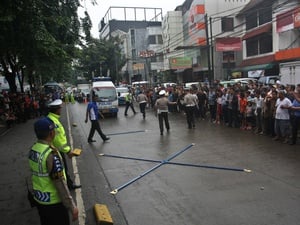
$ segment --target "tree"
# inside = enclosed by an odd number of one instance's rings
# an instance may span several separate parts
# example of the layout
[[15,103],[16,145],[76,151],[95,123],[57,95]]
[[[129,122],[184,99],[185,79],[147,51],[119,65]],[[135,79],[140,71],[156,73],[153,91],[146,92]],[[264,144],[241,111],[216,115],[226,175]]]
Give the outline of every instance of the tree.
[[82,27],[81,25],[77,14],[77,10],[80,5],[78,0],[60,0],[56,1],[48,0],[24,0],[20,1],[14,0],[2,0],[0,3],[0,61],[3,73],[10,85],[11,91],[16,92],[15,77],[17,75],[22,76],[21,82],[23,83],[25,72],[32,87],[36,82],[37,77],[41,78],[43,82],[52,79],[59,82],[70,78],[72,71],[71,69],[73,58],[77,57],[78,51],[77,47],[85,39],[80,34],[81,27],[88,39],[91,25],[87,12]]
[[91,38],[88,44],[82,48],[80,56],[78,60],[79,63],[77,69],[81,70],[87,80],[91,80],[93,76],[106,76],[110,75],[113,81],[116,81],[118,72],[126,62],[121,57],[121,51],[119,47],[119,40],[115,38],[107,40],[102,40]]

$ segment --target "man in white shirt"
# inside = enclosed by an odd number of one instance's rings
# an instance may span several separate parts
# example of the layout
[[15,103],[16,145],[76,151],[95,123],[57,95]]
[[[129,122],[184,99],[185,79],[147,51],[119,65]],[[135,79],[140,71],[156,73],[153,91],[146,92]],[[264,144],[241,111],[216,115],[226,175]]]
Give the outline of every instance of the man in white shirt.
[[290,118],[289,109],[292,105],[291,101],[287,98],[285,97],[285,93],[281,90],[278,94],[278,98],[275,105],[276,109],[275,118],[275,129],[276,137],[272,140],[280,140],[280,138],[284,138],[284,143],[288,143],[289,139],[290,131]]

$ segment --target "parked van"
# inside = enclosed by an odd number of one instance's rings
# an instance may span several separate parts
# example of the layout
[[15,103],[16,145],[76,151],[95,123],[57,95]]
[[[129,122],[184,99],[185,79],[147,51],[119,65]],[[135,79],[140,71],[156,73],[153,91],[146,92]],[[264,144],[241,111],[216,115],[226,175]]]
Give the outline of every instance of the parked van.
[[276,76],[261,76],[258,80],[258,84],[267,85],[272,85],[276,84],[276,81],[279,80],[280,80],[280,76],[278,75],[274,75]]
[[116,117],[118,112],[118,100],[116,88],[114,84],[110,81],[97,81],[92,83],[92,85],[91,96],[95,95],[97,97],[96,99],[99,110],[102,114],[111,114],[111,115]]

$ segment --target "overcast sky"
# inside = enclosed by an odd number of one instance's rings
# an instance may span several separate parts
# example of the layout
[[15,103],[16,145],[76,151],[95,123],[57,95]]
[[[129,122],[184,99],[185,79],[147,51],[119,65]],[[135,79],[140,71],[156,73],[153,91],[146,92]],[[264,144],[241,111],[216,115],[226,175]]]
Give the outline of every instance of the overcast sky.
[[[110,7],[114,6],[123,7],[143,7],[162,8],[163,14],[164,15],[165,15],[167,11],[173,11],[177,6],[183,4],[184,0],[133,0],[97,0],[98,5],[93,6],[90,2],[90,0],[84,0],[86,1],[81,1],[81,4],[86,7],[87,10],[89,14],[93,24],[93,27],[91,31],[92,35],[92,36],[97,38],[99,37],[98,28],[98,24],[105,14],[109,8]],[[82,16],[84,11],[84,7],[79,10],[79,16]]]

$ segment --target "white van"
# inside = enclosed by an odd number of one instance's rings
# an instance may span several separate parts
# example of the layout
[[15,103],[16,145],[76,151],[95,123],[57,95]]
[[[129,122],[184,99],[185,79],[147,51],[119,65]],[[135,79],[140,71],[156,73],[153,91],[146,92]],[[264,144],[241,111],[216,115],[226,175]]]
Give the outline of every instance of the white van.
[[97,103],[99,110],[102,114],[110,114],[116,117],[118,112],[118,101],[116,88],[114,84],[110,81],[97,81],[92,83],[92,87],[91,94],[90,96],[95,95],[97,98]]

